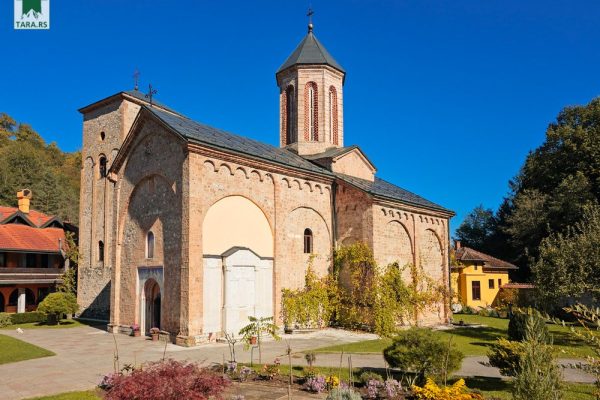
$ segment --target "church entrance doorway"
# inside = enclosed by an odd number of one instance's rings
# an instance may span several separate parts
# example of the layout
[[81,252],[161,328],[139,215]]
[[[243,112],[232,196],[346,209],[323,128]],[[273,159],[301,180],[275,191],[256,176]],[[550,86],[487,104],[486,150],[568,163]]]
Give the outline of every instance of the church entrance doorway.
[[223,255],[223,287],[224,293],[222,310],[223,332],[237,336],[242,328],[249,324],[249,317],[269,317],[273,315],[273,277],[272,260],[262,258],[248,248],[234,247]]
[[144,295],[145,299],[143,321],[144,331],[147,335],[152,327],[161,328],[161,294],[159,284],[153,279],[148,279],[144,286]]
[[225,331],[237,335],[240,330],[249,323],[248,317],[255,315],[256,299],[255,291],[256,277],[254,266],[232,266],[226,270],[225,299]]

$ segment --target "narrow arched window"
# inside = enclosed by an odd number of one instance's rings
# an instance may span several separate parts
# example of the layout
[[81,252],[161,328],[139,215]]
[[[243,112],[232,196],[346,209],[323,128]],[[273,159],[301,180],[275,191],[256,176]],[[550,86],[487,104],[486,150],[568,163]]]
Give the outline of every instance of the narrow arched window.
[[332,143],[336,145],[338,144],[338,111],[337,96],[337,92],[334,86],[331,86],[329,90],[329,126]]
[[316,82],[309,82],[306,84],[305,97],[305,140],[310,141],[318,141],[319,138],[318,133],[318,92]]
[[290,85],[286,90],[286,110],[285,119],[286,145],[288,145],[296,142],[297,140],[295,133],[295,120],[296,122],[295,114],[294,87]]
[[155,240],[154,235],[152,231],[149,231],[147,235],[147,258],[150,259],[154,258],[154,248]]
[[313,251],[313,235],[311,230],[307,228],[306,228],[304,232],[304,253],[307,254],[311,254]]
[[105,178],[107,175],[107,161],[106,157],[102,156],[101,156],[99,160],[99,170],[100,178]]
[[104,261],[104,243],[103,241],[99,241],[98,244],[98,261]]

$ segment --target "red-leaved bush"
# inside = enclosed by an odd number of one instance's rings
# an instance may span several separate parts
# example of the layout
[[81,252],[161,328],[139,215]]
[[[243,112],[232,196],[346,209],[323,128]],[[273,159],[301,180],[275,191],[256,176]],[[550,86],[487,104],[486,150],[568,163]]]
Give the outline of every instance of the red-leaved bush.
[[222,375],[205,368],[200,367],[194,363],[188,363],[171,360],[145,364],[143,369],[135,370],[129,374],[113,376],[105,397],[108,400],[172,400],[176,399],[197,400],[222,399],[222,394],[224,390],[231,382]]

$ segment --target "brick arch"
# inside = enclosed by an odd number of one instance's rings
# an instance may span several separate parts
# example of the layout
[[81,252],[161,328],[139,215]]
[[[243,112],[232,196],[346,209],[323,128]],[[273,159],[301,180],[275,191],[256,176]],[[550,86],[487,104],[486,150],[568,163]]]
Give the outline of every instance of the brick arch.
[[431,229],[425,229],[419,242],[420,258],[420,264],[423,270],[429,275],[436,279],[443,279],[444,261],[444,255],[442,242],[437,233]]
[[[306,83],[304,93],[305,112],[304,129],[304,135],[305,141],[319,141],[318,120],[318,110],[319,104],[318,97],[318,87],[316,83],[312,81]],[[314,105],[312,117],[313,127],[313,138],[310,137],[310,127],[311,113],[310,106],[310,97],[309,95],[311,87],[314,93]]]
[[229,195],[221,198],[212,203],[205,213],[202,224],[202,246],[204,254],[219,255],[234,247],[245,247],[252,250],[261,257],[273,257],[274,245],[274,239],[273,228],[268,216],[260,206],[249,198],[241,195]]
[[338,145],[339,138],[338,137],[338,101],[337,92],[336,88],[332,85],[329,89],[330,113],[330,121],[331,135],[333,144]]
[[384,265],[388,265],[397,262],[400,267],[413,263],[413,240],[406,226],[398,220],[394,219],[387,223],[381,239],[384,241],[381,261],[382,261]]

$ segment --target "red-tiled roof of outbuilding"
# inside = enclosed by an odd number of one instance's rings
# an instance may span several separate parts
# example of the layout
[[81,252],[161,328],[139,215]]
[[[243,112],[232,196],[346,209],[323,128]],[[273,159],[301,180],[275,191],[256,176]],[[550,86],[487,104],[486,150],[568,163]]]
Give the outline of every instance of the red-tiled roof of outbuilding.
[[484,267],[502,269],[519,269],[515,265],[486,254],[470,248],[468,247],[461,247],[456,250],[455,256],[456,260],[464,262],[480,262],[484,263]]
[[[35,210],[30,210],[29,213],[24,214],[33,224],[39,227],[43,226],[43,225],[54,217],[50,216]],[[0,206],[0,222],[5,220],[14,214],[19,212],[19,209],[16,207],[12,207]]]
[[0,226],[0,250],[9,251],[43,252],[48,253],[57,253],[61,250],[65,250],[66,246],[65,241],[65,234],[62,228],[37,228],[21,224],[5,224]]

